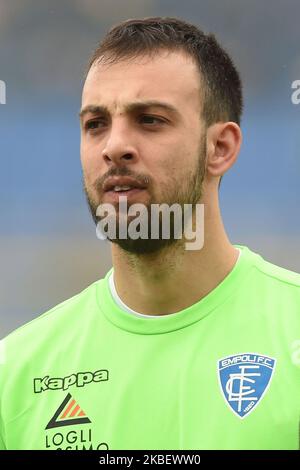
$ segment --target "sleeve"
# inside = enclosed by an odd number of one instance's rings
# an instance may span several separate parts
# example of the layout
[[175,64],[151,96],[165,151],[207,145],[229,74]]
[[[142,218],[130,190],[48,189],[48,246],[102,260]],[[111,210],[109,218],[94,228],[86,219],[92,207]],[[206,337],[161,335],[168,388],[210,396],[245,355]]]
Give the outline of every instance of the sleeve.
[[4,438],[4,432],[3,419],[2,412],[3,406],[2,397],[4,378],[3,380],[4,370],[4,365],[5,361],[4,352],[4,342],[2,339],[0,342],[0,450],[6,450],[6,448]]
[[0,434],[0,451],[2,450],[6,450],[5,443],[4,445],[4,440],[1,434],[1,431]]

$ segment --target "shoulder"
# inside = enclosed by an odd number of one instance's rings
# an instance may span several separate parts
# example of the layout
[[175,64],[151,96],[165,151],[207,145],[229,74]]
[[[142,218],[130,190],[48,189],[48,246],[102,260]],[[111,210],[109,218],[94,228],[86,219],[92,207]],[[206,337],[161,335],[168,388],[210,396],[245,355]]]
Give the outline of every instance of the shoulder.
[[254,264],[256,271],[264,277],[269,281],[278,285],[285,286],[300,292],[300,274],[277,265],[265,260],[265,259],[258,255],[256,262]]
[[16,329],[2,340],[2,347],[9,350],[11,346],[14,350],[18,345],[19,353],[23,348],[30,349],[32,343],[37,344],[53,338],[54,342],[56,337],[63,331],[67,332],[70,325],[78,321],[89,303],[96,302],[96,291],[98,283],[102,280],[98,280],[79,293],[60,303],[31,321]]
[[240,264],[247,273],[247,281],[245,285],[246,290],[253,293],[261,298],[266,297],[269,303],[273,298],[274,302],[279,299],[291,300],[294,306],[296,304],[297,309],[299,312],[300,298],[300,273],[282,267],[267,260],[260,254],[250,249],[246,246],[240,245],[235,245],[242,250],[242,256]]

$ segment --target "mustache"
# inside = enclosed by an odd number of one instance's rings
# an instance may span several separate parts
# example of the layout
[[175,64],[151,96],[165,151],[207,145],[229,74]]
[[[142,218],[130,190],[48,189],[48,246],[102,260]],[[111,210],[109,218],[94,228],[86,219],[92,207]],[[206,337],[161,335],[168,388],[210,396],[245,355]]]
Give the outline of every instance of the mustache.
[[93,185],[94,189],[101,192],[103,191],[103,187],[104,183],[109,177],[118,176],[125,176],[132,177],[143,185],[149,186],[151,179],[150,177],[143,174],[140,174],[134,173],[127,168],[126,167],[122,167],[120,168],[112,168],[107,171],[104,175],[96,179]]

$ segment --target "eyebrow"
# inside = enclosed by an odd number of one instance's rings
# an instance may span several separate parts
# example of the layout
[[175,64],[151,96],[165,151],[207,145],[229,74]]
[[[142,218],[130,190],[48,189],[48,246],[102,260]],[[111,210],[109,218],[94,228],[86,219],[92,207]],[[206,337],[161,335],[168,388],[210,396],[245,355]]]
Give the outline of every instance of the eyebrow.
[[[128,113],[145,109],[150,107],[154,107],[163,109],[171,113],[176,117],[180,117],[180,114],[176,107],[175,107],[169,103],[159,101],[155,100],[149,100],[147,101],[138,101],[126,104],[124,108],[125,113]],[[99,105],[88,105],[81,109],[79,115],[81,119],[88,113],[95,114],[104,114],[108,115],[109,111],[107,107]]]

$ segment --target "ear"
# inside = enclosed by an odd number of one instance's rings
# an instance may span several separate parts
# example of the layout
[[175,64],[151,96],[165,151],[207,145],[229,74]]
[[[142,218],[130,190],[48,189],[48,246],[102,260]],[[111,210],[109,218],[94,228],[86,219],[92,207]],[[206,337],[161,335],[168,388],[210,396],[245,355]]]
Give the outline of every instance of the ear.
[[220,122],[210,126],[207,131],[207,175],[215,177],[221,176],[227,172],[236,161],[242,142],[242,135],[240,127],[235,123],[230,121],[228,122]]

